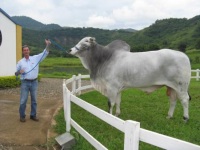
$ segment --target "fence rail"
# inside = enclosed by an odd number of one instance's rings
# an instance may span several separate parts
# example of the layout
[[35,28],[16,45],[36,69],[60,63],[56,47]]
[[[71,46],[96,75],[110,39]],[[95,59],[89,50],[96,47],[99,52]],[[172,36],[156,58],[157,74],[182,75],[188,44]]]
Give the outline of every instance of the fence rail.
[[200,79],[200,70],[198,69],[195,70],[191,70],[192,74],[193,75],[193,73],[197,73],[195,74],[197,75],[193,76],[190,77],[196,79],[196,81],[199,81]]
[[[139,141],[141,141],[161,148],[166,149],[174,150],[183,149],[196,150],[200,150],[200,146],[184,141],[164,135],[154,132],[150,131],[140,128],[140,123],[136,121],[128,120],[125,121],[106,112],[94,106],[75,96],[77,94],[81,94],[81,91],[88,89],[93,87],[90,85],[85,86],[81,86],[81,79],[85,78],[89,78],[89,75],[80,75],[80,74],[77,76],[72,76],[72,78],[67,80],[63,80],[63,99],[64,111],[64,115],[66,122],[66,132],[70,132],[72,126],[92,145],[97,149],[100,150],[107,150],[107,148],[99,142],[92,136],[74,121],[71,117],[71,102],[75,103],[75,104],[89,112],[103,121],[109,124],[117,129],[121,131],[125,134],[124,139],[124,150],[138,150],[139,148]],[[191,77],[194,78],[199,79],[199,70],[194,71],[197,73],[195,77]],[[72,91],[70,92],[67,87],[70,82],[72,87]]]

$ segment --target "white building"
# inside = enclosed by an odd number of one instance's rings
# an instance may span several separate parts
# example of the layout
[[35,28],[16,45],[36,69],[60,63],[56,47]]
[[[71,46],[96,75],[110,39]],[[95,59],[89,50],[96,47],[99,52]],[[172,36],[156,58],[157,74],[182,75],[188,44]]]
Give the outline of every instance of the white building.
[[14,76],[14,74],[16,70],[16,64],[22,57],[22,27],[19,25],[14,21],[12,19],[7,13],[0,8],[0,77],[3,76]]

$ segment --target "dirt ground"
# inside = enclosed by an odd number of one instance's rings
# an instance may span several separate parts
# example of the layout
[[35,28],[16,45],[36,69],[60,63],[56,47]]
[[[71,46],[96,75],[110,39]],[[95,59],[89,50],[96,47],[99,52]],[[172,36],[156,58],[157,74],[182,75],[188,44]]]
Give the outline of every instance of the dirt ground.
[[56,79],[42,78],[39,83],[38,94],[38,104],[37,115],[39,118],[39,122],[35,122],[29,118],[30,108],[30,96],[27,104],[26,113],[26,121],[27,122],[23,123],[19,121],[19,108],[20,88],[4,89],[0,91],[0,150],[33,150],[54,149],[61,149],[57,146],[51,146],[54,145],[54,138],[57,136],[53,129],[54,123],[55,125],[54,116],[57,112],[62,106],[63,102],[62,91],[62,85],[63,79]]

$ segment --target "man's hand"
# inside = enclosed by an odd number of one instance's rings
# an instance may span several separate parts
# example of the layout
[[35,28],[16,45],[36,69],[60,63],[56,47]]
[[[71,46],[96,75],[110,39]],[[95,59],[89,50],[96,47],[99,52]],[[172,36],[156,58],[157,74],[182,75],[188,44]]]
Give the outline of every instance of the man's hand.
[[50,45],[51,43],[52,42],[48,39],[45,39],[45,41],[46,45]]
[[16,76],[20,75],[18,74],[23,74],[25,71],[22,69],[16,72],[15,73]]
[[25,72],[22,68],[20,71],[20,74],[23,74]]
[[51,41],[49,39],[45,39],[46,46],[46,50],[49,51],[49,46],[51,45]]

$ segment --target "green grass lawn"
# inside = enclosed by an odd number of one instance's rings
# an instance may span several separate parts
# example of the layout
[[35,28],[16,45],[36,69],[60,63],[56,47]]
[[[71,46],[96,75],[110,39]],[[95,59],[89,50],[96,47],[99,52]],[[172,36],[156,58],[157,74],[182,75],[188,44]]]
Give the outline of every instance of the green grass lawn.
[[[169,107],[169,103],[168,99],[166,95],[166,88],[163,88],[156,91],[149,95],[148,95],[141,91],[133,89],[129,89],[122,92],[121,113],[122,114],[118,117],[124,120],[134,120],[140,122],[141,129],[142,128],[173,137],[190,142],[195,144],[200,145],[200,91],[199,93],[200,86],[200,82],[192,80],[190,87],[190,94],[192,97],[189,110],[190,114],[190,120],[186,123],[184,123],[183,119],[183,113],[182,106],[178,100],[174,114],[174,118],[169,120],[166,118]],[[110,150],[118,150],[123,149],[124,139],[124,134],[113,127],[102,121],[74,104],[72,104],[72,118],[77,122],[93,136]],[[106,111],[108,110],[107,102],[107,98],[101,95],[98,91],[93,91],[81,95],[80,98],[88,102],[97,107]],[[73,148],[73,150],[93,150],[94,148],[78,133],[72,128],[71,133],[77,138],[77,144]],[[54,129],[60,134],[65,132],[65,124],[63,112],[63,108],[56,117],[57,124]],[[150,150],[161,149],[154,146],[141,142],[140,143],[140,150]]]
[[74,75],[83,74],[88,74],[88,71],[83,67],[81,62],[80,59],[76,58],[69,58],[53,57],[55,58],[48,57],[43,61],[41,62],[40,67],[40,75],[41,73],[42,77],[59,78],[71,78],[73,74]]
[[77,58],[71,58],[55,57],[48,57],[42,61],[40,65],[40,67],[45,67],[60,66],[82,66],[81,61]]

